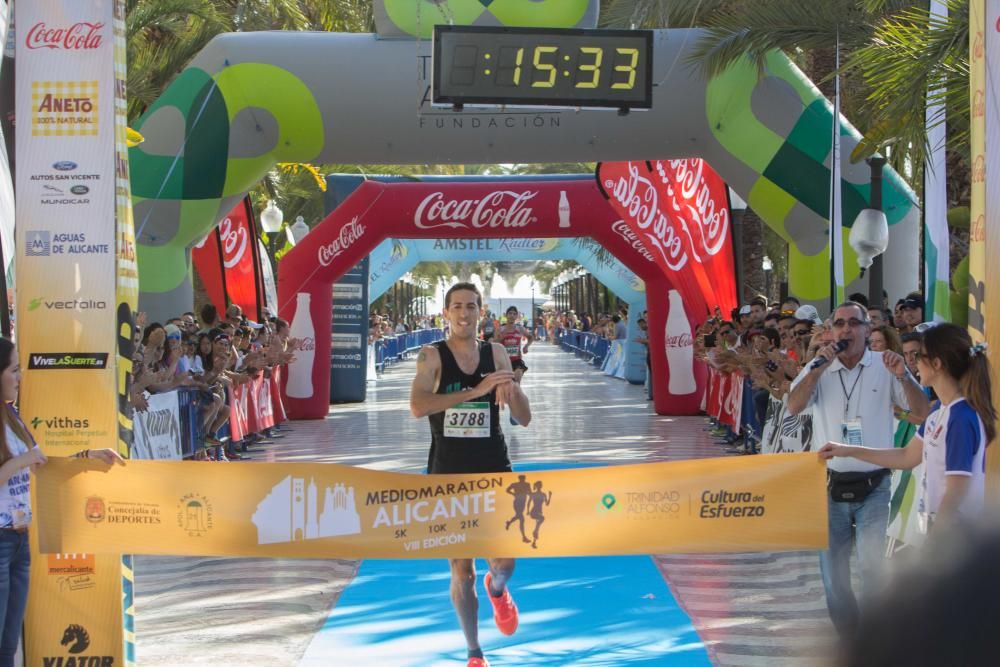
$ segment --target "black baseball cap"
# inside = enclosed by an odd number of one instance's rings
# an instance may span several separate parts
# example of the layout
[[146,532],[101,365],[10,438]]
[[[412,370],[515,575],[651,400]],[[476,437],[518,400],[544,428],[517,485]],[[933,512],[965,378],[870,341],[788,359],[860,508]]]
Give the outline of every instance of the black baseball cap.
[[924,300],[922,296],[916,295],[910,295],[902,302],[901,308],[906,309],[918,309],[923,310],[924,306]]

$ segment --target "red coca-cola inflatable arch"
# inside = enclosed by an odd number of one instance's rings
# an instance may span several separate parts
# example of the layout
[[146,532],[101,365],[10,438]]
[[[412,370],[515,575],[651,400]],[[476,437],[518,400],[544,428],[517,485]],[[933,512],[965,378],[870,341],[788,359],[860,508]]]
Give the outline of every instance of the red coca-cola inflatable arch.
[[[678,248],[679,237],[706,237],[693,223],[687,210],[671,211],[671,200],[660,197],[652,181],[624,163],[624,170],[602,165],[603,190],[593,181],[550,181],[422,182],[394,183],[365,182],[284,257],[279,265],[278,294],[280,317],[293,323],[297,308],[308,306],[315,338],[290,366],[282,393],[289,418],[325,418],[329,409],[330,336],[332,318],[331,285],[387,237],[435,239],[444,238],[593,237],[646,283],[655,412],[667,415],[691,415],[699,412],[705,384],[705,369],[691,360],[693,329],[707,317],[710,306],[732,307],[736,294],[717,301],[701,292],[701,281],[693,274],[692,265],[701,265],[684,246]],[[728,229],[728,209],[723,189],[722,205],[715,203],[717,215],[725,216],[724,242],[719,245],[731,256]],[[668,315],[672,331],[667,335]]]

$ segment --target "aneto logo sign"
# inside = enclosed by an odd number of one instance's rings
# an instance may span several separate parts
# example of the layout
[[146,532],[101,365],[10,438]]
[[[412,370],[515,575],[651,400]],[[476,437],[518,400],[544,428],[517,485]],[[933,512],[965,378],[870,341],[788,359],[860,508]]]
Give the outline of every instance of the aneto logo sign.
[[[55,137],[78,136],[97,136],[99,123],[98,112],[98,80],[36,80],[31,83],[32,112],[31,117],[32,136],[51,136]],[[70,161],[53,165],[58,170],[65,166],[72,170],[77,166]]]

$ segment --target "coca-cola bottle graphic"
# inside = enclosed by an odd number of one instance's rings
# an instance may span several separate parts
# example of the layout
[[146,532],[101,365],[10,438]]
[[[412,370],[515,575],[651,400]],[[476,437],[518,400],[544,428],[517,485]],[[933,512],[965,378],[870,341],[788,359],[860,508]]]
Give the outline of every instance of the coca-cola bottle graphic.
[[668,392],[672,395],[682,395],[694,393],[697,389],[693,368],[694,353],[690,325],[684,309],[682,297],[677,290],[669,290],[669,309],[665,329],[665,341],[669,372]]
[[311,295],[300,291],[297,295],[296,310],[290,328],[289,337],[301,340],[299,348],[294,352],[295,358],[288,366],[288,381],[286,387],[286,393],[287,397],[303,399],[312,397],[314,392],[312,379],[312,375],[315,353],[315,333],[310,311]]
[[570,206],[566,191],[561,191],[558,207],[558,212],[559,228],[570,228]]

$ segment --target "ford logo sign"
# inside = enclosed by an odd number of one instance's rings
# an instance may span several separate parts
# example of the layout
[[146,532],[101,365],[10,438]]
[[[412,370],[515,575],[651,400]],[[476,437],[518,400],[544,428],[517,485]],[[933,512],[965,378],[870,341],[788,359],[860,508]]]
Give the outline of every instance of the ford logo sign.
[[53,163],[52,167],[57,170],[62,171],[71,171],[76,169],[78,165],[74,162],[70,161],[60,161]]
[[86,195],[89,191],[89,187],[82,185],[77,185],[70,188],[70,193],[77,195]]

